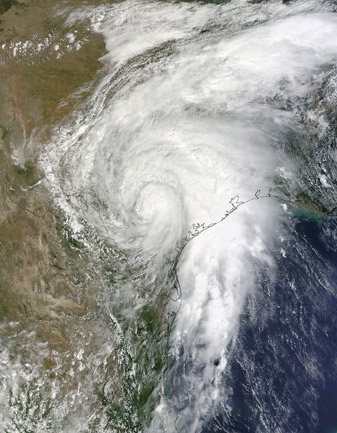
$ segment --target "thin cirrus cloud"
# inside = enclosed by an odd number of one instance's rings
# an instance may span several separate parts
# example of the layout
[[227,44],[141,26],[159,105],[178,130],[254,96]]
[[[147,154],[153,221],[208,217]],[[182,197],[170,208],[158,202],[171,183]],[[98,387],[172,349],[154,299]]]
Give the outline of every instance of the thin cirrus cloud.
[[[225,213],[230,198],[237,194],[247,200],[259,189],[267,191],[273,184],[275,173],[284,170],[291,177],[291,164],[283,153],[280,132],[283,128],[298,131],[300,127],[289,112],[281,110],[268,102],[277,95],[290,100],[310,93],[313,84],[310,79],[317,69],[336,59],[337,17],[329,12],[318,12],[321,2],[308,2],[290,7],[274,2],[261,6],[234,2],[224,5],[177,3],[127,2],[100,9],[95,30],[104,33],[108,52],[104,59],[107,73],[97,89],[89,113],[78,117],[78,127],[73,134],[66,129],[59,131],[57,144],[52,142],[42,161],[52,190],[57,194],[61,191],[81,192],[89,203],[93,193],[103,206],[100,215],[74,198],[70,203],[59,195],[57,200],[68,216],[74,230],[81,231],[81,218],[94,226],[103,238],[107,233],[135,260],[141,255],[147,264],[148,277],[153,278],[165,268],[165,259],[173,253],[176,244],[194,221],[207,222],[215,221]],[[274,199],[246,204],[223,223],[194,240],[185,248],[178,266],[178,274],[182,289],[182,302],[170,340],[173,369],[170,376],[172,393],[171,410],[179,412],[177,424],[182,430],[187,424],[191,433],[201,431],[202,423],[225,395],[221,380],[225,372],[229,345],[235,340],[240,315],[248,294],[256,291],[256,277],[261,267],[273,275],[274,264],[269,251],[279,236],[282,208]],[[173,429],[168,407],[163,402],[155,413],[150,431]]]

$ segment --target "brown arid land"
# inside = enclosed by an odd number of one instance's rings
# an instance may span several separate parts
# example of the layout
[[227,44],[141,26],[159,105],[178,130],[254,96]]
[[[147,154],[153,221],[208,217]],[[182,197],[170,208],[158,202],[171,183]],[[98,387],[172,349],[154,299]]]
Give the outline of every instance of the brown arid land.
[[[106,52],[103,37],[90,31],[88,23],[82,22],[74,29],[66,23],[68,15],[76,7],[95,4],[95,2],[42,0],[10,0],[0,2],[0,257],[0,303],[1,355],[3,368],[1,384],[8,402],[0,404],[7,415],[0,414],[0,421],[11,431],[53,431],[53,426],[47,419],[54,403],[49,399],[53,387],[55,404],[76,410],[79,405],[84,412],[85,404],[92,405],[93,393],[87,392],[94,383],[90,383],[87,359],[94,353],[101,353],[113,336],[111,330],[106,336],[104,319],[98,313],[96,299],[99,288],[99,278],[90,267],[86,253],[65,229],[62,215],[53,205],[49,194],[40,183],[43,175],[38,166],[39,153],[52,133],[53,126],[68,119],[75,106],[84,100],[102,65],[99,59]],[[35,415],[36,424],[27,427],[19,412],[25,412],[26,416],[33,407],[32,400],[39,398],[40,414]],[[31,379],[15,395],[15,386],[20,387],[25,375]],[[83,414],[83,422],[95,429],[95,416],[88,422]],[[100,360],[114,356],[111,346]],[[71,390],[76,391],[79,401],[75,402]]]
[[[92,252],[71,233],[65,216],[56,205],[44,181],[46,177],[38,163],[49,142],[57,142],[56,130],[61,125],[73,125],[75,114],[84,108],[106,74],[106,65],[103,60],[106,50],[104,36],[94,31],[90,23],[90,13],[84,13],[75,25],[68,16],[85,8],[87,12],[119,0],[0,0],[0,433],[63,433],[140,432],[151,419],[151,414],[165,393],[163,380],[168,368],[168,338],[176,314],[168,308],[170,290],[177,289],[177,273],[173,272],[163,278],[158,290],[154,291],[142,285],[142,267],[127,265],[126,253],[120,261],[113,246],[104,239],[99,239],[101,250]],[[337,121],[335,105],[326,98],[326,88],[334,84],[334,65],[326,65],[333,78],[324,78],[307,101],[303,113],[298,111],[305,135],[302,148],[289,142],[288,154],[294,153],[301,169],[306,167],[319,144],[320,125],[305,115],[309,108],[327,116],[332,131]],[[287,196],[289,186],[282,176],[276,177],[276,185],[288,200],[290,210],[320,218],[336,214],[334,188],[307,189],[302,186]],[[122,68],[142,67],[162,52],[170,53],[170,41],[147,51],[145,57],[132,59]],[[141,301],[132,313],[134,292]],[[177,290],[176,309],[180,308],[181,296]],[[126,313],[119,311],[120,305],[127,305]],[[171,272],[176,270],[177,261],[172,261]],[[124,288],[131,288],[130,296],[123,293]],[[274,101],[277,107],[282,105],[282,99]],[[259,0],[251,0],[246,3],[263,3]],[[99,215],[99,202],[96,210]]]
[[[1,196],[0,219],[1,276],[0,285],[1,294],[0,303],[1,318],[11,321],[20,320],[23,327],[28,322],[36,321],[39,336],[49,340],[59,348],[68,346],[64,327],[69,319],[65,319],[67,311],[81,316],[87,311],[90,301],[85,293],[72,281],[75,268],[85,266],[83,257],[62,232],[61,216],[52,212],[49,194],[38,184],[43,176],[38,167],[37,161],[42,144],[47,140],[55,123],[62,122],[85,95],[85,90],[73,97],[73,92],[94,79],[101,65],[99,58],[104,52],[104,42],[100,35],[89,33],[85,25],[77,31],[78,38],[86,41],[80,49],[65,51],[61,58],[57,59],[57,53],[51,45],[36,52],[36,45],[52,35],[53,42],[60,45],[59,52],[67,43],[65,36],[71,29],[65,26],[66,15],[57,15],[57,5],[55,1],[28,1],[22,2],[8,2],[9,9],[1,14],[0,53],[0,90],[1,94],[0,117],[1,132],[0,163]],[[20,41],[22,46],[27,41],[33,41],[32,46],[13,55],[13,47]],[[17,161],[12,157],[16,152],[20,155]],[[69,2],[69,7],[74,6],[75,2]]]
[[[74,24],[67,19],[72,12],[113,2],[90,0],[9,0],[0,2],[0,313],[0,425],[6,433],[29,432],[54,432],[71,433],[78,431],[97,433],[103,431],[138,431],[158,400],[158,392],[152,399],[152,393],[167,362],[167,325],[164,313],[167,297],[157,297],[152,307],[145,304],[138,312],[135,330],[148,331],[146,342],[130,353],[118,321],[105,303],[106,286],[115,286],[115,263],[107,245],[95,256],[72,236],[62,212],[55,204],[44,184],[44,174],[39,165],[39,158],[51,138],[55,141],[55,128],[64,123],[71,126],[74,112],[84,106],[92,91],[105,74],[103,57],[106,52],[104,37],[93,31],[89,19],[84,18]],[[135,331],[127,331],[128,338],[139,341]],[[135,364],[138,370],[134,378]]]

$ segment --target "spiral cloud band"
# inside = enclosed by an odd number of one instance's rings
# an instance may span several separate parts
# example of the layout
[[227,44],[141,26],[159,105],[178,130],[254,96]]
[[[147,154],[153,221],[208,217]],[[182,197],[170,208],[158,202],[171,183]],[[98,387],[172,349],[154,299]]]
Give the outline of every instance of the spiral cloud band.
[[[108,53],[103,59],[105,73],[84,110],[77,113],[73,124],[57,130],[41,161],[46,173],[49,185],[75,233],[80,233],[84,223],[92,226],[102,238],[115,243],[135,265],[140,262],[145,263],[147,281],[154,281],[167,267],[166,259],[174,256],[176,244],[196,221],[210,223],[224,216],[233,195],[248,200],[259,188],[263,191],[273,188],[276,176],[294,183],[293,162],[286,156],[282,142],[285,130],[298,134],[301,124],[283,105],[303,98],[315,88],[314,75],[323,67],[336,59],[337,35],[337,16],[325,10],[323,2],[296,2],[291,6],[272,1],[262,5],[253,5],[237,0],[224,5],[193,3],[136,1],[118,3],[91,11],[84,9],[70,16],[74,22],[91,14],[93,29],[104,34]],[[259,200],[241,207],[228,219],[190,242],[179,259],[177,270],[182,291],[182,302],[170,338],[170,410],[178,415],[175,423],[170,422],[169,409],[164,401],[155,412],[150,430],[199,432],[203,422],[219,402],[225,402],[226,387],[222,386],[228,353],[237,335],[240,315],[248,295],[255,293],[257,276],[264,269],[272,279],[274,266],[270,251],[279,247],[283,209],[277,200]]]

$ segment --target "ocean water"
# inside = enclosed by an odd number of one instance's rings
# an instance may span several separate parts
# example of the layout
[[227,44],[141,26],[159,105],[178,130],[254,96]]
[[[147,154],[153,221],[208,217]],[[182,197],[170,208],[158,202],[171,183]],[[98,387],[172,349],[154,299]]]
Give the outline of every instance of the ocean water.
[[220,408],[215,416],[201,431],[208,432],[224,431],[247,432],[309,432],[334,433],[337,427],[336,405],[337,401],[336,372],[337,346],[335,337],[337,322],[335,313],[337,300],[336,273],[336,220],[319,221],[307,220],[290,217],[287,223],[288,238],[285,247],[286,257],[277,257],[278,267],[276,281],[271,282],[261,276],[260,287],[254,302],[247,305],[241,320],[241,329],[231,356],[230,364],[224,384],[230,390],[226,406]]
[[[130,338],[138,312],[160,294],[171,294],[164,313],[175,313],[169,337],[169,363],[152,380],[151,390],[136,397],[145,405],[156,394],[156,403],[149,419],[140,426],[136,416],[131,416],[123,431],[174,432],[212,432],[325,433],[337,427],[335,414],[336,394],[335,291],[336,271],[335,222],[332,218],[318,222],[295,216],[296,203],[333,215],[336,198],[336,105],[337,17],[332,2],[314,1],[252,3],[240,0],[225,2],[173,2],[135,0],[76,11],[69,16],[70,25],[90,17],[93,30],[104,34],[107,50],[101,79],[86,104],[75,113],[72,124],[58,127],[41,160],[48,185],[73,234],[95,252],[97,238],[113,249],[122,262],[116,273],[129,275],[107,290],[106,307],[118,313],[115,319],[127,344],[135,379],[149,374],[137,356],[137,348],[146,345],[150,335]],[[172,276],[172,263],[177,257],[176,244],[199,225],[216,222],[237,206],[227,219],[197,236],[193,235],[176,262],[177,281]],[[132,400],[127,400],[124,409],[133,414]],[[117,431],[119,421],[112,418],[111,431]],[[253,199],[257,194],[278,196]]]

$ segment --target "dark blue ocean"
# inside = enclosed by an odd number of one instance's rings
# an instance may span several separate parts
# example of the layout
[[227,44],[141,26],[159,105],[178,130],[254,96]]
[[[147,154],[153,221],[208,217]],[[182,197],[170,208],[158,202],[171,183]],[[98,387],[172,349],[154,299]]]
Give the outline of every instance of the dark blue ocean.
[[239,333],[231,354],[230,363],[224,383],[228,390],[228,399],[222,406],[212,420],[206,423],[203,433],[227,432],[232,433],[337,433],[337,227],[337,219],[314,220],[302,217],[288,217],[285,228],[288,232],[287,240],[283,242],[286,258],[275,251],[275,260],[277,264],[276,278],[272,280],[266,275],[260,274],[258,288],[242,315]]

